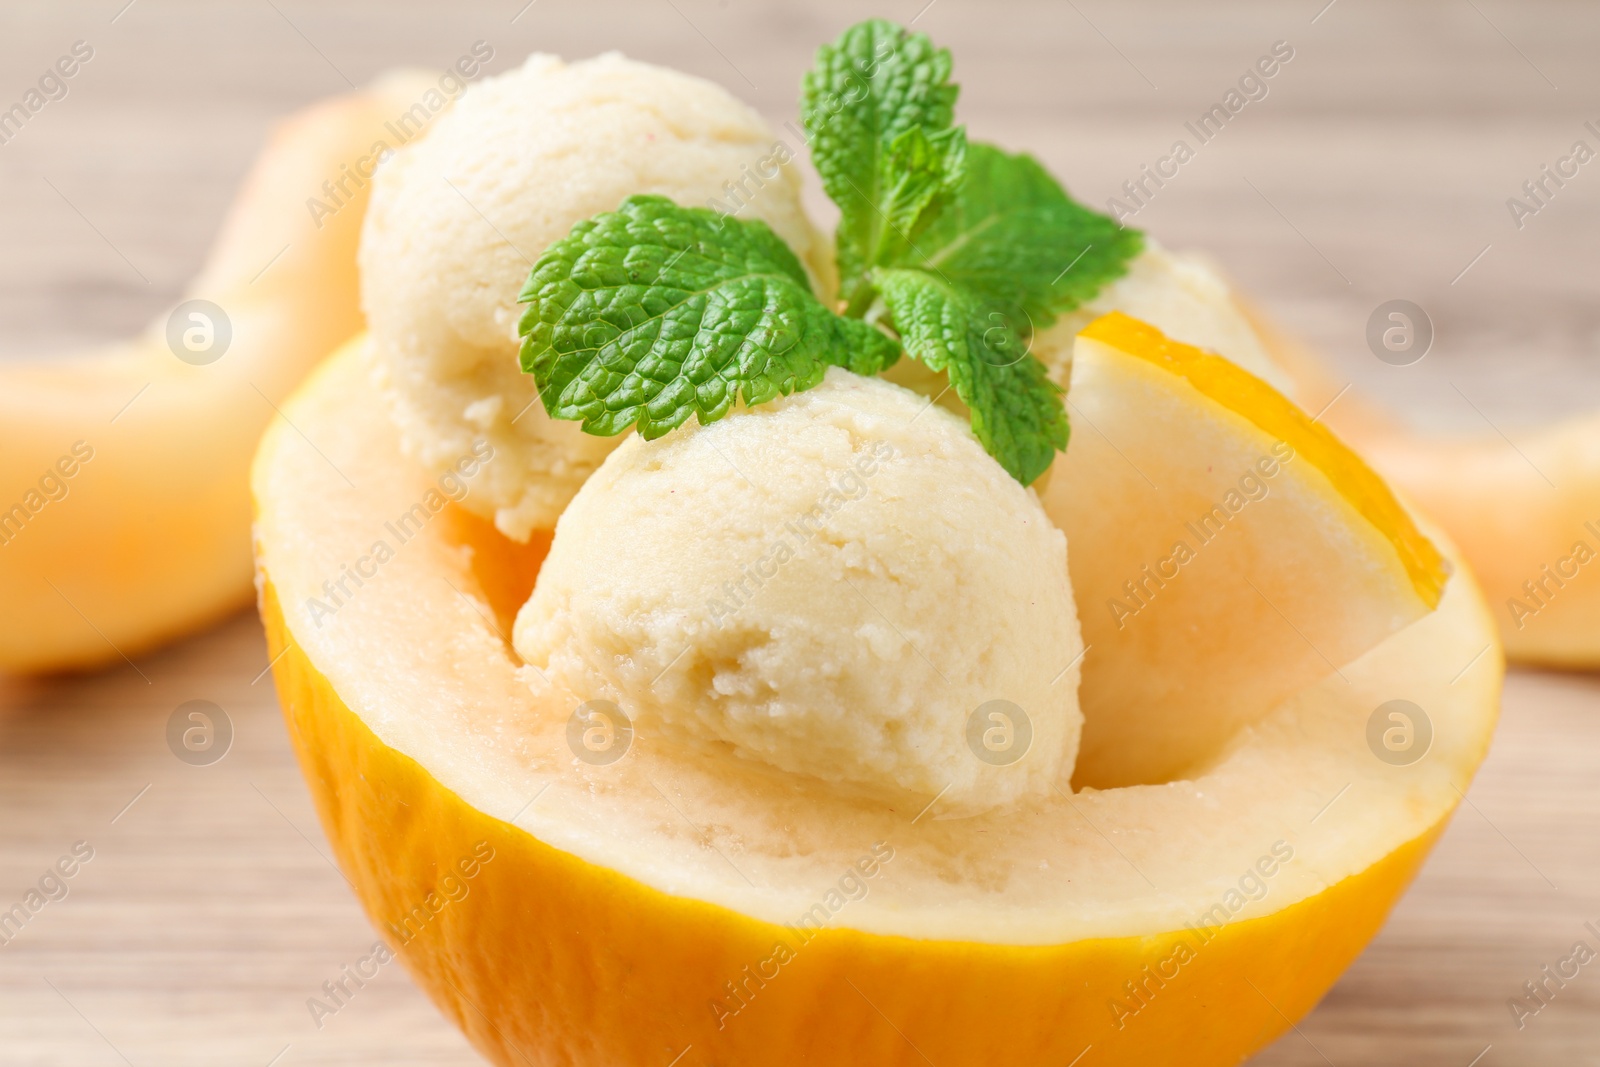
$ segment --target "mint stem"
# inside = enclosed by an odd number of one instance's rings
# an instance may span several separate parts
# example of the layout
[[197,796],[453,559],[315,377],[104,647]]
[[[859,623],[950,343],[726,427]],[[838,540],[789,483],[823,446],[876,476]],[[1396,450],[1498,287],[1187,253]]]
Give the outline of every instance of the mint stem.
[[862,284],[856,290],[853,296],[842,313],[843,317],[862,319],[872,307],[879,295],[875,287],[867,284]]

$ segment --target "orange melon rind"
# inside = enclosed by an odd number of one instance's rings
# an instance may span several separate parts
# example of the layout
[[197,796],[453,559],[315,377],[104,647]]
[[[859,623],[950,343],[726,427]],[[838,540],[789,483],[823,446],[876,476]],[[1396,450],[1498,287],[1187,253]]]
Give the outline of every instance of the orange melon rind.
[[[1089,1049],[1096,1064],[1231,1064],[1269,1043],[1312,1008],[1382,926],[1392,906],[1412,880],[1453,812],[1366,869],[1272,915],[1222,925],[1045,946],[1018,946],[884,936],[837,928],[801,931],[660,891],[546,845],[523,829],[471,807],[409,757],[384,744],[346,704],[289,633],[270,580],[261,595],[274,671],[295,750],[338,860],[374,923],[443,1011],[493,1063],[664,1064],[684,1053],[683,1064],[867,1064],[895,1067],[994,1063],[1069,1063]],[[482,853],[481,841],[493,851],[460,899],[445,897],[440,883],[463,859]],[[426,924],[413,913],[446,900]]]

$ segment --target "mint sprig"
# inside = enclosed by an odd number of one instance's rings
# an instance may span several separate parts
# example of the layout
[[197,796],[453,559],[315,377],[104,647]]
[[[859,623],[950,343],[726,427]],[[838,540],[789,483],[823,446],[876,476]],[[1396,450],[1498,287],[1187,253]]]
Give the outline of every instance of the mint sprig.
[[1027,352],[1025,337],[1019,336],[1003,312],[969,289],[951,285],[930,271],[886,267],[873,273],[874,281],[884,296],[905,347],[933,370],[946,372],[951,386],[969,408],[974,434],[1001,466],[1024,484],[1031,484],[1051,466],[1056,450],[1065,450],[1069,430],[1060,387],[1051,381],[1043,364]]
[[955,87],[948,85],[949,53],[934,49],[927,38],[878,19],[858,25],[819,51],[816,66],[804,82],[802,110],[823,186],[842,211],[836,242],[846,314],[867,314],[898,335],[910,356],[948,375],[951,386],[971,411],[974,433],[1001,465],[1025,485],[1042,475],[1070,437],[1060,391],[1028,349],[1031,335],[1120,275],[1142,246],[1142,236],[1074,202],[1035,159],[966,140],[964,129],[952,126]]
[[922,127],[914,127],[897,136],[878,158],[881,224],[874,235],[875,243],[869,263],[892,263],[902,259],[915,250],[913,234],[919,237],[931,220],[938,218],[960,191],[965,176],[968,148],[964,128],[955,128],[930,134]]
[[[925,141],[948,133],[959,88],[948,83],[953,61],[947,49],[936,49],[925,35],[913,34],[887,21],[874,19],[852,26],[834,43],[819,49],[814,67],[802,79],[801,116],[810,141],[812,158],[827,194],[841,209],[835,240],[842,299],[853,304],[854,290],[863,283],[865,271],[879,260],[884,244],[898,238],[891,222],[893,191],[905,174],[907,143],[898,139],[919,129]],[[902,232],[915,222],[900,211],[894,213]],[[942,171],[956,177],[950,168],[959,166],[959,150]],[[901,160],[891,160],[897,142],[901,143]]]
[[871,268],[866,284],[883,299],[887,318],[910,354],[933,369],[947,372],[951,386],[971,412],[974,432],[989,453],[1020,482],[1029,484],[1048,470],[1056,451],[1066,449],[1070,433],[1060,390],[1028,348],[1033,335],[1125,271],[1125,263],[1142,248],[1142,235],[1072,201],[1036,160],[975,142],[965,152],[966,177],[953,201],[923,227],[893,264]]
[[1121,227],[1115,220],[1073,201],[1038,161],[1028,154],[1011,154],[987,144],[970,144],[965,159],[966,177],[954,202],[917,236],[915,249],[898,264],[934,273],[999,310],[1019,329],[1044,329],[1059,315],[1078,306],[1125,272],[1129,261],[1145,247],[1142,232]]
[[969,141],[955,121],[950,53],[890,22],[870,19],[822,47],[802,86],[802,114],[823,188],[841,209],[835,243],[840,279],[840,314],[821,305],[794,253],[761,222],[732,220],[656,197],[631,197],[617,210],[581,223],[540,257],[523,292],[522,367],[536,377],[545,408],[554,418],[581,419],[587,432],[612,436],[634,425],[645,438],[659,437],[694,416],[703,424],[723,417],[736,402],[754,405],[817,385],[829,364],[876,375],[904,352],[946,375],[970,411],[974,433],[1005,470],[1027,485],[1044,473],[1070,436],[1060,389],[1029,350],[1032,335],[1121,275],[1143,246],[1142,236],[1075,202],[1034,158]]
[[537,260],[519,300],[529,305],[520,322],[522,369],[535,375],[545,410],[554,418],[582,420],[585,432],[611,437],[635,425],[643,438],[654,439],[683,424],[693,414],[703,425],[724,417],[736,401],[752,406],[817,385],[829,365],[841,365],[861,374],[876,374],[898,358],[900,346],[866,323],[836,316],[815,297],[802,264],[782,240],[762,221],[725,221],[705,208],[682,207],[662,196],[633,196],[618,209],[581,222]]

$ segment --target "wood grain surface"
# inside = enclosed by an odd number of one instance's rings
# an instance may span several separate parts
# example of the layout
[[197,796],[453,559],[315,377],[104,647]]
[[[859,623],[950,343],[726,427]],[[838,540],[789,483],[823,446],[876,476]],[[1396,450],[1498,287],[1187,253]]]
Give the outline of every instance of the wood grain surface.
[[[0,10],[0,106],[7,106],[78,39],[93,43],[95,58],[0,154],[0,359],[53,354],[127,334],[170,306],[196,267],[238,180],[275,115],[401,64],[441,69],[481,39],[495,48],[494,71],[540,49],[577,57],[612,48],[718,80],[779,122],[794,116],[796,83],[816,44],[868,11],[916,23],[956,50],[962,116],[976,136],[1035,151],[1083,198],[1098,205],[1158,156],[1276,40],[1291,42],[1296,58],[1138,214],[1136,222],[1170,246],[1207,248],[1282,322],[1321,348],[1347,381],[1427,424],[1500,432],[1512,448],[1522,427],[1599,403],[1600,163],[1589,164],[1519,230],[1505,202],[1600,120],[1600,11],[1588,2],[1306,0],[1212,4],[940,0],[866,5],[739,0],[459,0],[449,3],[152,0],[8,1]],[[0,1065],[138,1065],[474,1064],[480,1061],[395,967],[318,1028],[305,1002],[375,939],[334,866],[289,752],[255,618],[242,615],[214,631],[99,675],[0,683],[0,909],[11,906],[80,840],[94,849],[58,899],[0,950]],[[1506,1004],[1600,920],[1600,685],[1590,676],[1514,672],[1495,749],[1438,851],[1383,933],[1311,1017],[1253,1062],[1264,1067],[1312,1065],[1600,1065],[1600,963],[1585,969],[1519,1030]],[[1429,311],[1438,335],[1429,357],[1408,368],[1380,364],[1363,341],[1368,314],[1388,298],[1411,298]],[[230,752],[213,766],[186,766],[167,749],[166,726],[176,706],[199,698],[225,708],[236,732]]]

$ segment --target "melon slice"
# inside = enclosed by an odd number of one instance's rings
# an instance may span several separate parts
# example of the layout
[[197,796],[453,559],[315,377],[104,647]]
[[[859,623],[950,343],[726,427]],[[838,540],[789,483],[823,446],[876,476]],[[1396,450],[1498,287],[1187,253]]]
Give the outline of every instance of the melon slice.
[[1382,482],[1355,455],[1268,385],[1219,356],[1171,340],[1152,327],[1115,311],[1087,326],[1077,339],[1068,402],[1075,434],[1044,492],[1046,511],[1067,533],[1086,649],[1080,698],[1086,720],[1076,782],[1103,787],[1166,780],[1212,758],[1228,738],[1315,679],[1328,675],[1438,605],[1447,574],[1443,560]]
[[[1064,781],[1046,798],[966,819],[834,793],[819,782],[696,757],[637,732],[623,758],[602,764],[578,758],[568,740],[573,707],[539,702],[508,639],[548,544],[515,545],[441,495],[439,483],[402,457],[393,428],[369,388],[360,343],[341,351],[305,384],[264,439],[253,471],[262,608],[291,735],[337,857],[372,919],[435,1001],[492,1062],[636,1067],[806,1064],[957,1067],[993,1063],[1233,1065],[1306,1013],[1380,926],[1465,790],[1493,732],[1501,670],[1491,623],[1471,581],[1457,574],[1428,615],[1273,708],[1190,780],[1073,793]],[[1374,710],[1398,698],[1425,709],[1432,739],[1421,759],[1379,759],[1367,741]],[[1133,508],[1124,524],[1134,537],[1149,513]]]
[[[434,83],[426,75],[404,74],[384,77],[373,88],[317,104],[282,123],[252,170],[189,297],[211,301],[227,319],[187,320],[194,345],[218,344],[217,354],[180,358],[169,344],[165,312],[140,338],[80,356],[0,364],[0,604],[0,671],[24,673],[89,667],[118,662],[248,605],[251,595],[249,462],[277,405],[324,356],[362,328],[355,259],[369,175],[388,122],[414,104]],[[308,211],[313,196],[327,212]]]
[[1313,354],[1253,312],[1252,326],[1303,402],[1327,409],[1326,420],[1417,506],[1455,540],[1491,604],[1509,659],[1542,666],[1590,670],[1600,667],[1600,582],[1588,575],[1600,553],[1600,413],[1586,412],[1544,426],[1469,434],[1428,433],[1413,429],[1362,397],[1345,395],[1347,384],[1335,379]]
[[1566,420],[1519,439],[1515,448],[1496,434],[1465,438],[1433,437],[1400,429],[1346,431],[1375,465],[1456,540],[1492,606],[1508,656],[1519,662],[1587,671],[1600,666],[1600,579],[1591,575],[1600,556],[1600,413]]

